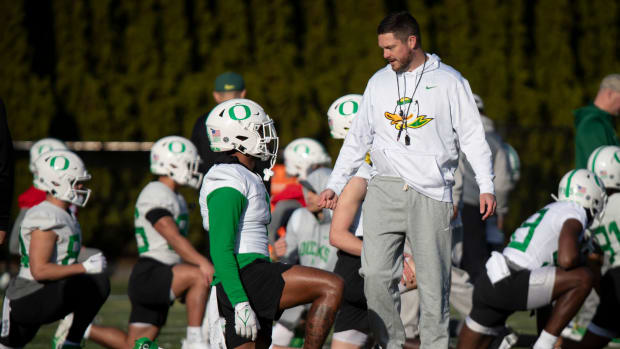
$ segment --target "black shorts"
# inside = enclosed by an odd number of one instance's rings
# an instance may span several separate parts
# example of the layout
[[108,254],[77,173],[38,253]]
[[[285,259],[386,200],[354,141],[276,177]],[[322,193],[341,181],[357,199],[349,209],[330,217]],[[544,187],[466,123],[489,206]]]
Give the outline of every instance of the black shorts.
[[473,307],[469,317],[477,323],[488,328],[496,328],[504,325],[507,318],[516,311],[527,309],[528,292],[529,288],[530,270],[524,270],[518,271],[512,270],[510,276],[492,285],[486,272],[481,273],[474,286],[473,299]]
[[[248,296],[250,305],[257,316],[260,326],[258,336],[271,342],[272,325],[274,321],[278,320],[282,312],[279,308],[280,299],[284,288],[284,281],[282,274],[293,266],[280,263],[272,263],[263,259],[258,259],[239,270],[241,281],[245,291]],[[251,340],[238,336],[235,331],[235,318],[234,309],[232,305],[224,291],[222,284],[218,283],[216,287],[219,311],[221,316],[225,318],[226,322],[225,335],[227,348],[234,348],[246,343],[251,342]]]
[[616,268],[609,269],[602,278],[600,286],[600,302],[597,308],[597,310],[591,322],[598,327],[604,329],[615,337],[620,336],[620,322],[617,317],[620,310],[620,267],[614,267]]
[[367,301],[364,292],[364,281],[359,272],[361,265],[361,257],[349,254],[343,251],[338,251],[338,259],[333,272],[342,277],[344,281],[344,285],[343,297],[340,309],[336,317],[334,327],[334,332],[340,332],[350,330],[357,330],[364,333],[368,333],[370,329],[369,327]]
[[161,328],[166,322],[169,309],[173,302],[170,298],[171,287],[173,278],[172,266],[160,262],[154,259],[146,257],[140,257],[134,267],[129,280],[128,293],[131,305],[130,323],[147,323]]
[[79,335],[76,340],[80,340],[84,332],[107,298],[110,291],[108,277],[103,274],[90,275],[82,274],[69,277],[58,281],[46,282],[43,288],[20,298],[12,300],[4,299],[2,318],[2,328],[0,332],[0,344],[10,347],[23,347],[33,339],[41,325],[48,324],[61,319],[70,313],[79,313],[81,317],[75,317],[70,329]]

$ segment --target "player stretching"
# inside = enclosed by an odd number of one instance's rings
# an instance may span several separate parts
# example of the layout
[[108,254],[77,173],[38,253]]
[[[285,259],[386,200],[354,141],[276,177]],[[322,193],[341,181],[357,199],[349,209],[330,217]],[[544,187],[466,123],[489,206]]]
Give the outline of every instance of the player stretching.
[[478,348],[487,348],[494,337],[504,325],[507,317],[515,311],[537,309],[555,302],[548,318],[540,318],[543,314],[539,313],[538,323],[544,327],[533,348],[538,349],[552,349],[561,331],[576,313],[591,289],[593,277],[588,268],[581,265],[580,248],[584,230],[603,209],[606,197],[601,181],[594,173],[582,169],[569,171],[560,181],[557,202],[549,204],[531,216],[514,232],[508,245],[501,253],[493,252],[486,264],[486,270],[474,285],[473,308],[459,337],[457,349]]
[[91,178],[82,161],[76,154],[66,150],[54,150],[43,153],[34,163],[36,187],[46,192],[45,200],[29,209],[24,216],[19,233],[19,242],[21,258],[19,274],[8,287],[3,306],[2,328],[0,332],[0,348],[21,348],[33,339],[41,325],[61,319],[69,313],[75,314],[62,348],[80,348],[80,343],[84,332],[107,298],[110,290],[108,278],[102,273],[106,265],[105,257],[100,253],[92,256],[82,263],[76,263],[81,246],[81,228],[75,217],[68,209],[70,205],[84,206],[89,199],[90,189],[83,189],[83,182]]
[[594,222],[590,231],[604,253],[605,263],[609,268],[602,277],[598,291],[600,302],[594,316],[581,341],[577,343],[565,339],[562,348],[604,348],[612,338],[620,338],[620,323],[616,317],[620,309],[620,229],[618,225],[620,221],[620,147],[614,146],[603,146],[596,149],[590,156],[588,162],[588,169],[594,171],[604,183],[608,196],[608,200],[603,216]]
[[201,330],[209,284],[214,272],[213,267],[207,259],[195,250],[186,237],[188,230],[188,214],[186,202],[181,194],[176,191],[182,184],[198,189],[203,175],[198,172],[200,158],[194,145],[187,139],[177,136],[168,136],[157,141],[152,147],[150,156],[151,172],[159,176],[157,180],[149,183],[139,195],[135,209],[135,228],[138,250],[140,256],[131,273],[128,289],[131,306],[128,334],[116,328],[93,325],[87,337],[100,344],[112,348],[133,348],[136,339],[144,337],[154,340],[166,322],[169,308],[177,297],[185,300],[187,311],[187,336],[183,344],[184,349],[204,349],[208,347]]
[[215,268],[215,281],[220,312],[226,321],[225,340],[227,348],[268,348],[271,341],[272,322],[280,317],[282,310],[301,304],[312,303],[307,319],[304,348],[321,348],[330,329],[341,300],[343,284],[342,280],[334,274],[313,268],[269,262],[267,226],[270,220],[269,197],[260,176],[254,172],[258,161],[269,161],[272,167],[275,162],[278,140],[273,122],[259,105],[247,99],[233,99],[220,104],[211,111],[206,121],[207,131],[212,150],[219,152],[227,152],[230,157],[211,168],[205,177],[200,195],[200,203],[205,229],[209,231],[211,254]]

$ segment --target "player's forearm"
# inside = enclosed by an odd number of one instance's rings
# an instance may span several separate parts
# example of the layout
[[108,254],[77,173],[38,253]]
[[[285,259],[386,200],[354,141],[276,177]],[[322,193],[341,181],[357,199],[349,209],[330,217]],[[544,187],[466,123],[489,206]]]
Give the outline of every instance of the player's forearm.
[[51,263],[46,263],[39,265],[31,265],[31,272],[35,280],[40,281],[53,281],[63,279],[71,276],[85,273],[86,271],[82,264],[63,265],[59,265]]
[[179,255],[185,262],[199,266],[206,263],[209,263],[207,259],[203,255],[196,251],[187,238],[181,235],[179,235],[174,238],[168,241],[172,247]]
[[361,256],[362,245],[362,241],[346,230],[331,230],[330,233],[330,244],[335,247],[343,251],[356,256]]

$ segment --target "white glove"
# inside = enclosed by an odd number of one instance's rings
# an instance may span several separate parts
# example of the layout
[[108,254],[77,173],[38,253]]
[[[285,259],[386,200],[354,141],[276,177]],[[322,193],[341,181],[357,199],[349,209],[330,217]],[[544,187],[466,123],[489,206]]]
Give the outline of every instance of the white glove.
[[254,341],[256,340],[258,330],[257,327],[257,321],[256,316],[249,303],[250,302],[242,302],[235,305],[235,328],[236,334],[244,338]]
[[94,274],[101,273],[107,266],[107,261],[105,256],[101,252],[91,256],[85,261],[82,264],[87,274]]

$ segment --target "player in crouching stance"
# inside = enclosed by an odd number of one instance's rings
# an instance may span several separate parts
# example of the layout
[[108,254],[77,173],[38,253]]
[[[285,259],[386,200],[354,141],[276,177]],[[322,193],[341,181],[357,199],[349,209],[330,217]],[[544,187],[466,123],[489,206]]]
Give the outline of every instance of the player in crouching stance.
[[320,348],[329,332],[341,300],[343,281],[334,274],[313,268],[269,262],[267,226],[270,220],[269,197],[260,176],[253,172],[258,161],[270,161],[271,165],[275,162],[278,140],[273,122],[259,105],[247,99],[233,99],[220,104],[211,111],[206,122],[207,132],[213,151],[230,153],[229,161],[215,165],[206,174],[200,194],[200,203],[204,226],[209,232],[211,254],[215,268],[215,281],[220,314],[226,319],[225,340],[227,348],[268,348],[271,341],[272,322],[278,319],[283,310],[301,304],[312,303],[307,319],[304,348]]
[[181,194],[176,189],[183,184],[198,189],[203,175],[198,172],[200,158],[194,145],[187,139],[177,136],[168,136],[157,141],[152,147],[150,156],[151,172],[160,178],[144,187],[138,198],[135,209],[135,228],[138,250],[140,256],[131,273],[128,289],[131,306],[128,333],[112,327],[92,326],[88,338],[98,343],[111,348],[133,348],[135,340],[142,337],[155,339],[166,322],[169,308],[176,298],[183,298],[187,308],[187,336],[182,348],[202,349],[208,346],[202,335],[201,328],[210,283],[214,272],[212,264],[203,256],[195,250],[186,237],[188,230],[188,214],[186,202]]
[[76,154],[65,150],[54,150],[42,154],[35,162],[37,187],[46,192],[46,199],[28,210],[23,219],[19,233],[21,263],[18,276],[12,280],[7,291],[3,305],[2,328],[0,332],[0,348],[21,348],[34,338],[40,326],[61,319],[69,313],[74,313],[74,319],[62,348],[79,348],[83,333],[107,298],[110,291],[108,278],[102,273],[106,266],[106,258],[100,253],[92,256],[82,263],[76,263],[81,246],[81,228],[75,217],[68,211],[69,205],[85,206],[90,195],[90,189],[83,189],[83,182],[91,178],[82,161]]
[[595,314],[582,339],[578,343],[565,339],[561,348],[604,348],[612,338],[620,338],[620,322],[617,317],[620,310],[620,230],[618,225],[620,221],[620,147],[614,146],[603,146],[594,150],[588,161],[588,168],[596,173],[603,182],[607,192],[608,199],[604,213],[594,222],[589,230],[604,254],[605,264],[608,268],[601,280],[597,292],[601,298]]
[[593,277],[588,268],[580,264],[580,243],[583,237],[583,231],[603,209],[606,197],[601,181],[594,173],[586,170],[572,170],[563,177],[559,185],[557,202],[549,204],[531,216],[514,232],[508,245],[501,254],[494,251],[486,264],[486,272],[474,283],[473,308],[460,335],[457,348],[487,348],[494,337],[503,326],[508,316],[515,311],[537,309],[555,302],[548,319],[541,319],[539,314],[538,324],[544,327],[533,348],[538,349],[552,349],[561,331],[576,313],[591,289]]

